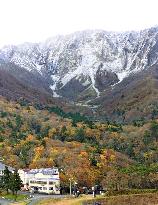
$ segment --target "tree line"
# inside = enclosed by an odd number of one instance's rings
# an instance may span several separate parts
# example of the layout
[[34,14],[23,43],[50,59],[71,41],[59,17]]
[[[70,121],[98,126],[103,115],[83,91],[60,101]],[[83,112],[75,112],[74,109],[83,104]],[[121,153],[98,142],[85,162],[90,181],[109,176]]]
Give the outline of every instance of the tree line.
[[21,189],[22,183],[22,182],[18,173],[17,170],[16,170],[12,172],[9,170],[7,166],[6,165],[2,175],[0,179],[0,187],[1,189],[6,191],[7,193],[7,194],[11,191],[13,195],[17,195],[17,192]]

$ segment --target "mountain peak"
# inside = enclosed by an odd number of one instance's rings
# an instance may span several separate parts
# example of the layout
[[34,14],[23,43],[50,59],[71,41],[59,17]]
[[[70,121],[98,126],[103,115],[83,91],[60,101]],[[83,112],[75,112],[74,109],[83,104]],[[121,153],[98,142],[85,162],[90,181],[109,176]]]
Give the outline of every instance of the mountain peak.
[[63,36],[58,36],[48,39],[42,43],[27,43],[17,46],[13,46],[5,47],[0,50],[0,58],[6,62],[11,62],[34,74],[39,75],[45,79],[54,94],[54,98],[61,96],[73,100],[93,99],[100,96],[104,90],[114,86],[130,75],[141,71],[148,68],[157,63],[158,52],[158,27],[152,27],[154,28],[144,30],[137,32],[133,31],[125,32],[112,32],[101,30],[87,30]]

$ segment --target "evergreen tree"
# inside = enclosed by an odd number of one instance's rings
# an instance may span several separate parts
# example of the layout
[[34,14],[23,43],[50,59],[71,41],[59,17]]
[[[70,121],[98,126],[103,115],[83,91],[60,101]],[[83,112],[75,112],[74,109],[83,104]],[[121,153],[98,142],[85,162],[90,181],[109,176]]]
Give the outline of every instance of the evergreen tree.
[[79,128],[77,131],[76,136],[74,138],[76,141],[81,142],[81,143],[85,141],[85,134],[83,128]]
[[5,168],[3,172],[3,175],[1,179],[1,183],[0,184],[2,185],[0,185],[2,189],[6,190],[7,191],[7,195],[8,194],[10,187],[11,172],[9,170],[7,166],[5,166]]
[[156,139],[156,143],[158,140],[158,123],[155,121],[154,120],[151,124],[151,129],[150,127],[151,132],[151,136]]
[[10,186],[10,190],[12,191],[13,195],[16,194],[17,196],[18,189],[19,191],[22,185],[22,182],[18,173],[16,169],[15,171],[12,175],[11,173]]

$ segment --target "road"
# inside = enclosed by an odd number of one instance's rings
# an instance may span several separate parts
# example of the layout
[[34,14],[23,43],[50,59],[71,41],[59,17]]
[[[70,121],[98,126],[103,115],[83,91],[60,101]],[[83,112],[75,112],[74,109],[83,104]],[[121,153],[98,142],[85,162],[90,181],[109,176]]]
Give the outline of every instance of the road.
[[[28,205],[34,205],[34,204],[42,199],[52,198],[53,199],[59,198],[63,198],[69,195],[52,195],[38,194],[33,194],[32,196],[28,201]],[[0,205],[10,205],[10,204],[14,202],[12,201],[8,201],[10,200],[0,198]]]
[[29,205],[33,205],[42,199],[53,198],[51,199],[63,198],[68,196],[66,195],[49,195],[37,194],[33,194],[33,197],[28,200],[32,200],[27,204]]
[[3,199],[0,198],[0,205],[9,205],[11,202],[9,200]]

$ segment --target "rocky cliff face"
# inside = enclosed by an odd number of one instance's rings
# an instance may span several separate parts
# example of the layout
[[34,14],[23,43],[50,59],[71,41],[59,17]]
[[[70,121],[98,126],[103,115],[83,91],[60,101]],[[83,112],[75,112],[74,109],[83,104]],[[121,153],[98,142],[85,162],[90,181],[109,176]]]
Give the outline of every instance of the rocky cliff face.
[[[43,81],[43,85],[48,87],[47,91],[52,92],[54,97],[65,97],[74,101],[85,101],[94,99],[103,95],[104,91],[110,88],[113,88],[125,79],[131,75],[147,69],[158,63],[158,28],[152,28],[137,32],[131,32],[119,33],[102,31],[98,30],[90,31],[77,32],[73,34],[65,36],[59,36],[49,39],[45,42],[37,44],[26,43],[19,46],[7,46],[0,50],[0,59],[6,63],[9,62],[13,63],[35,76],[38,76],[39,82]],[[20,75],[20,71],[16,76]]]

